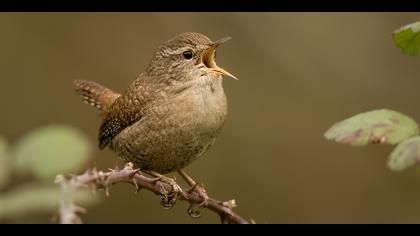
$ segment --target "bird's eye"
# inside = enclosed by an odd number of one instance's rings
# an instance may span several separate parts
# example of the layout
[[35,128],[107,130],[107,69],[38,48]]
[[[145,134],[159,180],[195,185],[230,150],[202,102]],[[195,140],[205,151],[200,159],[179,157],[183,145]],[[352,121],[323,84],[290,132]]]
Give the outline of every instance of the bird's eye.
[[193,52],[189,50],[185,51],[183,53],[184,58],[189,60],[190,59],[193,57]]

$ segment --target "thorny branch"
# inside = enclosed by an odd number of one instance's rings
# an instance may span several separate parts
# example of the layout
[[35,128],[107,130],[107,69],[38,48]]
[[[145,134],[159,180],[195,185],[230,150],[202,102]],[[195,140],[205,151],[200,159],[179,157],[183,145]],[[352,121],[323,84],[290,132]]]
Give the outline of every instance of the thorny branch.
[[[178,199],[189,203],[188,213],[191,217],[196,218],[201,217],[200,208],[204,207],[218,214],[223,224],[244,224],[255,223],[251,220],[250,222],[244,219],[232,210],[236,205],[235,200],[225,201],[221,201],[210,198],[203,200],[203,194],[207,195],[204,189],[201,185],[195,185],[189,189],[183,189],[178,186],[175,180],[164,177],[159,177],[155,178],[144,176],[138,169],[134,169],[132,164],[128,163],[123,170],[116,169],[112,169],[108,172],[97,171],[96,169],[89,169],[83,174],[66,179],[62,176],[58,176],[56,182],[60,184],[62,189],[63,195],[81,188],[90,187],[94,189],[105,189],[107,196],[109,193],[108,188],[117,183],[130,183],[136,187],[137,192],[142,189],[146,189],[151,191],[157,195],[161,196],[161,204],[166,208],[170,209]],[[86,211],[77,205],[70,199],[63,199],[59,207],[58,215],[60,223],[66,224],[83,223],[79,215]]]

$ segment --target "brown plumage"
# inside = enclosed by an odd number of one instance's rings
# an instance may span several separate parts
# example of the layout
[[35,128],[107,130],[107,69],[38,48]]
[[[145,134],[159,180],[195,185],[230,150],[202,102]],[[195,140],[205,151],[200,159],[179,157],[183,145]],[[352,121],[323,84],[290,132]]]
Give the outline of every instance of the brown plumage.
[[102,110],[103,121],[99,131],[99,147],[102,149],[108,146],[120,156],[125,162],[132,162],[141,169],[165,173],[181,169],[202,155],[213,144],[223,125],[227,112],[227,104],[222,85],[222,74],[236,78],[215,64],[214,58],[216,48],[227,39],[212,42],[208,37],[197,33],[183,33],[169,40],[157,49],[147,69],[139,75],[121,95],[94,82],[79,80],[75,81],[76,90],[81,96],[83,101]]
[[109,106],[121,95],[101,85],[91,81],[79,80],[75,80],[74,83],[76,86],[76,91],[81,97],[83,102],[95,107],[102,111],[106,111],[109,107]]

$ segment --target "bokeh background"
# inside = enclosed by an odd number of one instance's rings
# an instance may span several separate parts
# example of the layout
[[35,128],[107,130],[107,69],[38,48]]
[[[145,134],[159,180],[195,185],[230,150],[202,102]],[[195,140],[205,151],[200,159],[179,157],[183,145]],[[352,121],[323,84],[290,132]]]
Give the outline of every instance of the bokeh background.
[[[420,174],[413,168],[401,173],[391,172],[385,165],[392,146],[349,147],[324,140],[323,133],[334,123],[358,113],[379,108],[388,108],[403,112],[420,122],[420,110],[418,106],[420,82],[420,58],[404,56],[392,42],[391,33],[400,26],[419,20],[420,14],[416,13],[1,13],[0,18],[0,87],[1,99],[0,134],[12,141],[39,126],[58,123],[72,125],[85,132],[95,146],[100,119],[95,109],[81,103],[73,90],[73,79],[93,80],[120,92],[144,70],[157,46],[179,32],[194,31],[206,34],[213,40],[230,35],[233,39],[218,50],[218,64],[237,76],[240,80],[224,79],[224,85],[229,101],[229,116],[219,139],[210,151],[185,169],[196,179],[204,182],[211,197],[226,200],[235,198],[238,204],[237,212],[260,223],[420,223]],[[88,213],[82,217],[86,223],[219,223],[218,216],[206,210],[200,220],[191,219],[186,213],[187,205],[180,201],[170,212],[159,205],[159,198],[144,190],[135,196],[133,187],[121,184],[111,188],[111,195],[94,206],[88,207]],[[105,169],[119,163],[115,155],[109,150],[102,151],[96,150],[93,164]],[[13,221],[19,223],[50,223],[50,214],[24,216]]]

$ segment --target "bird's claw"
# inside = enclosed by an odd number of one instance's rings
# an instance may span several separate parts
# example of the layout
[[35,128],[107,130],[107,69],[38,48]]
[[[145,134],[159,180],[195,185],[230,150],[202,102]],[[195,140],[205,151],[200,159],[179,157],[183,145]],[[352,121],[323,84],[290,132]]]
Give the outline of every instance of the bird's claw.
[[207,193],[203,186],[203,184],[197,183],[186,191],[189,193],[191,193],[196,192],[199,196],[201,200],[201,201],[197,203],[197,206],[202,207],[207,205],[207,201],[209,198]]
[[165,189],[165,194],[162,195],[161,198],[160,202],[162,206],[166,209],[171,209],[175,204],[180,194],[184,194],[181,188],[176,182],[174,179],[161,175],[160,176],[152,180],[156,182],[160,181],[167,184],[171,186],[171,189],[168,193]]
[[196,202],[192,203],[191,204],[187,211],[189,215],[193,218],[197,218],[201,217],[201,212],[200,208],[207,205],[209,197],[208,197],[207,193],[202,185],[203,184],[195,183],[191,188],[187,190],[187,193],[191,194],[194,192],[198,195],[201,200],[199,201],[201,202],[194,203]]

